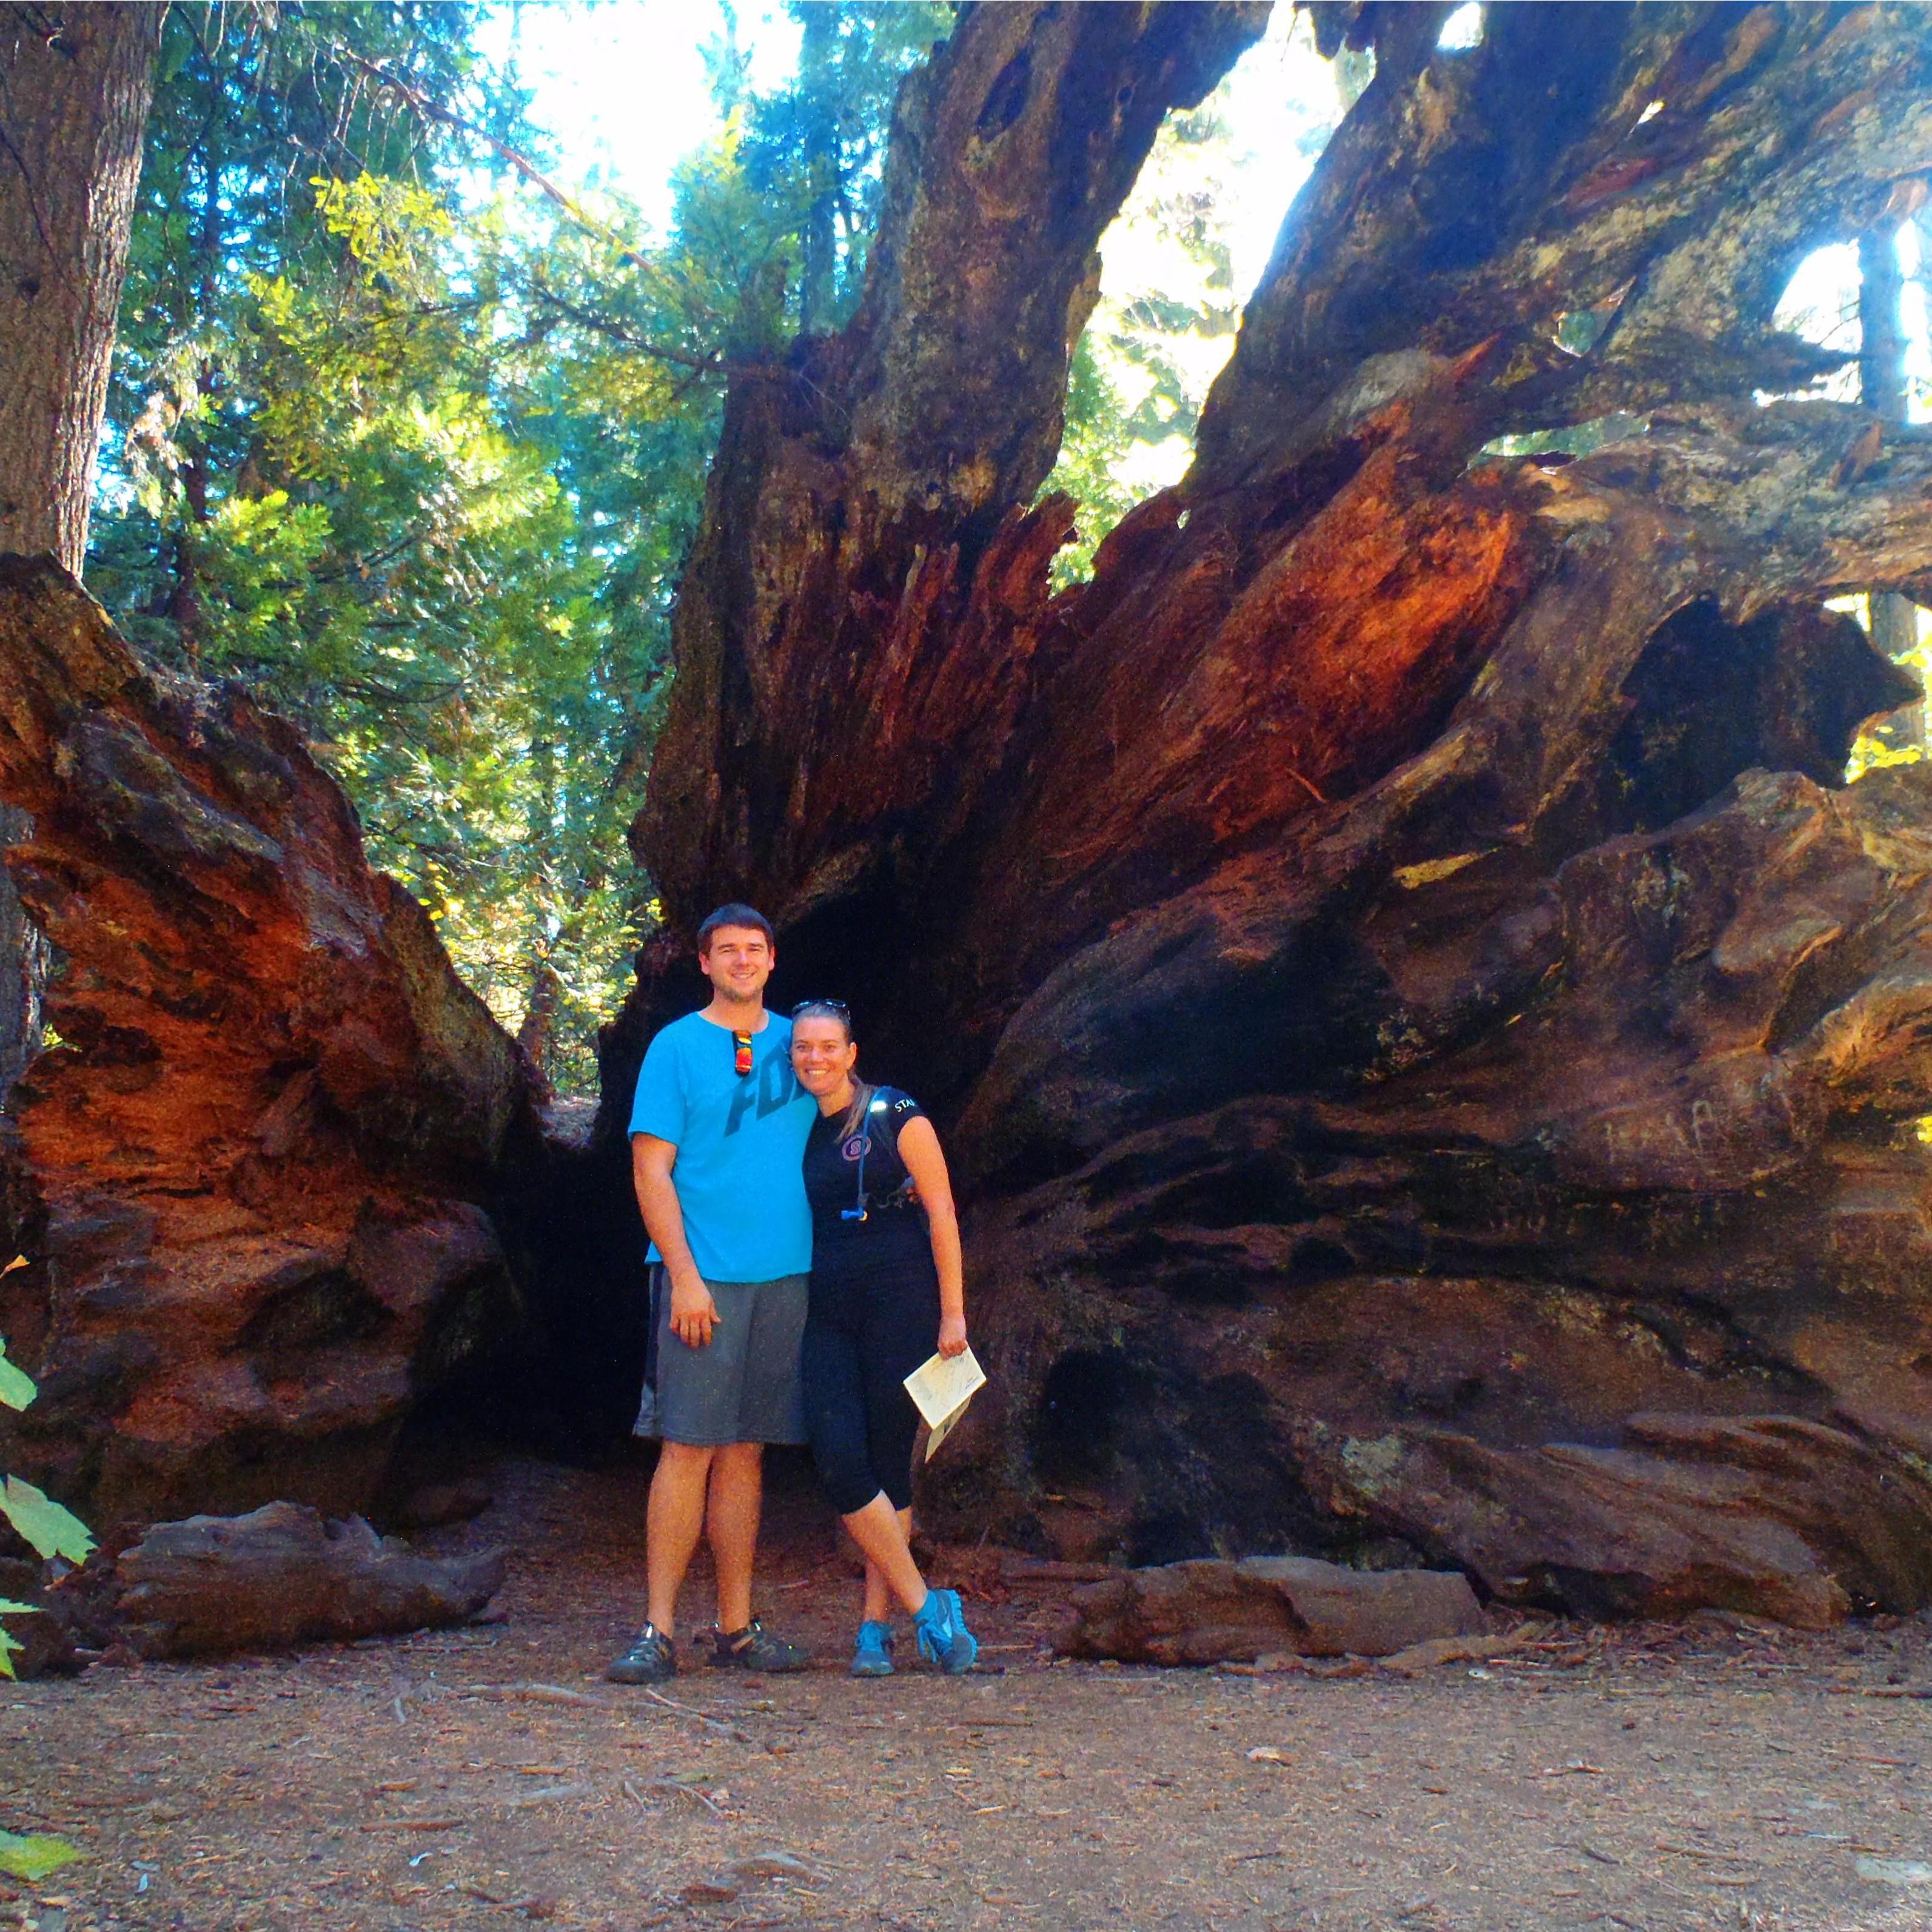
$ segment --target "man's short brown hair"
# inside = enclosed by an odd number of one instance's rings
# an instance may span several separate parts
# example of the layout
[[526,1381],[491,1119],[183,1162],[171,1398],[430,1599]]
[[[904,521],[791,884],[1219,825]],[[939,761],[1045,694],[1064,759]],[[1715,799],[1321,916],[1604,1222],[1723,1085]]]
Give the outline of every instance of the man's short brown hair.
[[701,923],[697,933],[697,950],[700,957],[708,956],[712,936],[719,929],[732,927],[755,930],[762,933],[772,950],[776,950],[775,932],[768,920],[754,908],[742,902],[729,902],[713,910]]

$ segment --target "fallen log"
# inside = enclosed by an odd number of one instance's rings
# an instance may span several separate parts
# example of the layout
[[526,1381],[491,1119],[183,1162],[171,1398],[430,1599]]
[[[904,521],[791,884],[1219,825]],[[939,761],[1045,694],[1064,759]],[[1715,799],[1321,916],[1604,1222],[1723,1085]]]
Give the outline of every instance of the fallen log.
[[394,1538],[380,1538],[363,1520],[328,1520],[312,1508],[277,1502],[238,1517],[198,1516],[157,1525],[116,1561],[124,1642],[142,1658],[186,1658],[394,1634],[460,1622],[479,1611],[502,1583],[507,1554],[498,1548],[453,1558],[427,1558]]
[[19,1558],[0,1558],[0,1599],[28,1607],[8,1617],[4,1628],[20,1647],[11,1659],[13,1676],[20,1679],[32,1679],[50,1674],[70,1675],[84,1667],[76,1652],[76,1633],[54,1593],[45,1588],[41,1564]]
[[1273,1652],[1323,1657],[1382,1657],[1406,1652],[1429,1640],[1479,1635],[1486,1629],[1473,1591],[1460,1574],[1416,1570],[1365,1572],[1303,1557],[1259,1557],[1238,1561],[1202,1559],[1126,1571],[1075,1593],[1075,1622],[1057,1646],[1067,1655],[1169,1665],[1250,1660]]
[[[604,1036],[602,1156],[621,1183],[630,1091],[650,1030],[688,1000],[689,936],[711,904],[748,894],[777,923],[786,994],[834,992],[854,1010],[865,1072],[915,1090],[938,1122],[958,1184],[986,1391],[920,1498],[929,1527],[1071,1560],[1160,1564],[1232,1546],[1456,1565],[1491,1599],[1588,1617],[1678,1616],[1708,1604],[1806,1625],[1932,1602],[1932,766],[1846,772],[1862,724],[1916,694],[1835,602],[1873,588],[1932,598],[1932,439],[1805,388],[1834,358],[1781,328],[1779,290],[1811,249],[1873,230],[1923,169],[1932,116],[1927,16],[1912,9],[1492,7],[1464,50],[1441,47],[1436,10],[1317,4],[1322,46],[1373,48],[1375,70],[1292,211],[1201,423],[1194,468],[1103,539],[1089,580],[1053,592],[1048,562],[1074,512],[1036,493],[1048,452],[964,381],[941,412],[914,350],[946,341],[1020,413],[1066,363],[1015,324],[1100,230],[1063,218],[1060,154],[1118,148],[1120,90],[1182,40],[1204,76],[1246,28],[1211,8],[974,8],[907,101],[873,262],[883,264],[850,329],[801,346],[788,380],[737,382],[674,626],[677,673],[636,838],[668,914],[626,1012]],[[928,266],[974,233],[970,274]]]

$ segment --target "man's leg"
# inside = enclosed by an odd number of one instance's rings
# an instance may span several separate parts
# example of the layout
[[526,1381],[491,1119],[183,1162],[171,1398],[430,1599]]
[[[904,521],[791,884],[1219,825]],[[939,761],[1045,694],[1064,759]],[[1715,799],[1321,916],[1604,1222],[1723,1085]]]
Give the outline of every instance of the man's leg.
[[760,1514],[762,1443],[741,1442],[712,1450],[708,1508],[704,1521],[716,1571],[718,1628],[728,1634],[742,1630],[751,1623],[752,1580]]
[[[673,1634],[677,1596],[705,1523],[706,1487],[714,1464],[734,1453],[733,1450],[668,1442],[663,1442],[650,1493],[647,1514],[647,1616],[651,1624],[666,1636]],[[755,1540],[756,1520],[754,1503],[752,1535]],[[722,1592],[724,1563],[719,1557]]]

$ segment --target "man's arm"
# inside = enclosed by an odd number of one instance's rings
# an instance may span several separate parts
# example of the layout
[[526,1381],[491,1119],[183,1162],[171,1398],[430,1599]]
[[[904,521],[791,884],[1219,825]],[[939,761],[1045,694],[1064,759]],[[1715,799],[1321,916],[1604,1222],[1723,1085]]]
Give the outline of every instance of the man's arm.
[[634,1184],[640,1211],[650,1236],[658,1249],[672,1282],[670,1328],[682,1342],[694,1348],[708,1346],[718,1317],[716,1304],[695,1264],[685,1232],[681,1208],[673,1178],[677,1150],[675,1144],[646,1133],[632,1136]]

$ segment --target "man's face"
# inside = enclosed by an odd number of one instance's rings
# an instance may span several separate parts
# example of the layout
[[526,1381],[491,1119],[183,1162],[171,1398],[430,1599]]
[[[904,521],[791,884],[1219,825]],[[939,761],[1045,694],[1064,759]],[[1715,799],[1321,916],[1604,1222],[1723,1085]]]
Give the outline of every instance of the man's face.
[[750,1001],[761,994],[775,964],[775,950],[764,934],[755,928],[726,926],[715,930],[710,937],[708,952],[700,954],[700,966],[718,994],[734,1001]]

